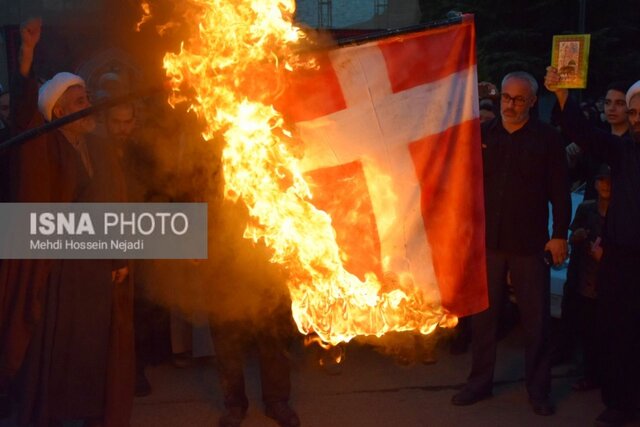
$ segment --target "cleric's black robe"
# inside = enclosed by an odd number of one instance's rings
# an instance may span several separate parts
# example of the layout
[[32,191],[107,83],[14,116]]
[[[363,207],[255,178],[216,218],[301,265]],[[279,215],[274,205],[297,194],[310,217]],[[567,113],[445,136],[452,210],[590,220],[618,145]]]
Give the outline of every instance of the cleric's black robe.
[[[17,388],[20,405],[19,422],[46,426],[49,419],[105,418],[105,426],[127,426],[130,414],[133,389],[133,359],[131,311],[131,281],[115,286],[111,281],[111,270],[125,266],[125,261],[101,260],[53,260],[41,261],[18,260],[3,263],[0,274],[9,279],[13,270],[13,283],[0,282],[0,302],[12,309],[11,318],[0,323],[7,346],[0,361],[0,367],[11,374],[16,368],[20,369]],[[12,152],[10,195],[12,201],[29,202],[109,202],[124,201],[124,184],[113,152],[105,141],[89,136],[86,141],[94,175],[89,175],[78,153],[60,131],[54,131],[26,143]],[[23,130],[42,124],[34,104],[33,79],[18,79],[22,93],[14,116],[18,125],[23,124]]]

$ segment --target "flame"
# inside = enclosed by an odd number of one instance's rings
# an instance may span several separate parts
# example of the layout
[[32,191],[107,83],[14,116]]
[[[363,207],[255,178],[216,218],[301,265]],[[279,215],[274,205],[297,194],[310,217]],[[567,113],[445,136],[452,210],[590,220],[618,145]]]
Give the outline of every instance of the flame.
[[318,364],[323,367],[326,367],[339,364],[343,362],[345,358],[345,351],[344,347],[339,345],[335,346],[325,343],[318,335],[306,335],[304,341],[304,345],[307,347],[317,344],[319,348],[318,351]]
[[169,30],[178,26],[178,24],[174,22],[166,22],[168,23],[157,25],[156,26],[156,32],[160,35],[162,36],[166,34]]
[[326,350],[333,348],[331,345],[325,343],[321,338],[316,335],[307,335],[304,340],[304,345],[307,347],[316,344],[323,349]]
[[245,229],[245,237],[257,241],[261,239],[273,250],[272,261],[283,265],[289,273],[288,286],[291,295],[293,316],[301,333],[315,332],[325,343],[336,344],[349,341],[359,335],[382,335],[389,331],[416,330],[424,334],[432,332],[437,325],[454,326],[457,320],[440,306],[438,301],[428,301],[427,297],[405,272],[388,273],[381,279],[373,272],[366,273],[363,280],[346,270],[330,215],[313,206],[311,191],[302,173],[296,150],[299,145],[281,115],[272,105],[293,70],[306,66],[294,52],[304,39],[304,33],[291,23],[295,7],[295,0],[188,0],[186,22],[194,22],[193,34],[177,54],[169,52],[164,59],[164,65],[173,89],[170,104],[190,100],[190,109],[203,118],[206,125],[203,135],[208,140],[216,134],[223,134],[226,144],[223,153],[225,197],[246,203],[253,220]]
[[151,8],[150,3],[146,0],[142,0],[141,5],[142,12],[142,16],[140,20],[136,25],[136,32],[140,32],[142,26],[152,18],[151,12]]

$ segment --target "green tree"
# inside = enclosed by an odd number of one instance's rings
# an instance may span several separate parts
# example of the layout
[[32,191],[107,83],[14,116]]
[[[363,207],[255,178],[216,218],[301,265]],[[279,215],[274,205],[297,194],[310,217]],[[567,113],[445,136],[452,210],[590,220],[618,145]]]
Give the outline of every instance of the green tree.
[[[497,82],[505,73],[518,69],[525,69],[541,79],[545,68],[550,63],[551,41],[554,34],[569,34],[578,32],[579,0],[420,0],[423,22],[441,19],[451,10],[474,14],[477,32],[478,68],[479,79]],[[601,94],[608,83],[614,80],[637,80],[640,76],[640,8],[632,6],[632,1],[587,0],[586,31],[592,35],[590,57],[588,94],[595,97]]]

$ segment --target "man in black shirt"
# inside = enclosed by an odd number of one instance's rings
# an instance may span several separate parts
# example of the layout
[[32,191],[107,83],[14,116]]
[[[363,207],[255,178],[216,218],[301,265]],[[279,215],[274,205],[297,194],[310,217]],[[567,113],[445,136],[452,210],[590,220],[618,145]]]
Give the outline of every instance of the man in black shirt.
[[626,95],[629,123],[629,133],[619,136],[597,129],[589,125],[577,111],[575,103],[569,99],[567,89],[558,89],[559,75],[553,67],[548,67],[544,85],[556,95],[561,110],[561,123],[564,131],[582,148],[590,152],[601,161],[610,165],[612,186],[611,200],[605,223],[602,246],[603,250],[598,281],[598,338],[603,351],[601,355],[601,377],[602,399],[606,407],[596,420],[597,425],[608,426],[622,425],[634,418],[634,399],[638,392],[640,377],[640,288],[638,270],[640,263],[640,80],[630,87]]
[[[497,323],[508,271],[515,290],[526,338],[526,386],[534,412],[540,415],[552,415],[555,407],[549,402],[550,380],[550,348],[549,341],[550,319],[550,278],[549,263],[561,264],[567,256],[567,234],[571,212],[567,164],[563,145],[559,134],[551,127],[530,116],[530,109],[535,105],[538,84],[530,74],[516,71],[505,76],[502,82],[501,116],[482,125],[482,144],[484,176],[487,262],[489,309],[472,317],[472,368],[466,386],[452,398],[453,405],[470,405],[490,396],[492,391],[497,341],[496,337]],[[553,234],[550,240],[548,229],[549,201],[552,205],[553,221]]]

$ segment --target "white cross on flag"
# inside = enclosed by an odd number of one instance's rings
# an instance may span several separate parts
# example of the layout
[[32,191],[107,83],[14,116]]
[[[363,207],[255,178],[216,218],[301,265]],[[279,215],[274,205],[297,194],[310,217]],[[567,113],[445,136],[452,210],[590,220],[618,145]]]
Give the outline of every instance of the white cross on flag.
[[484,216],[474,30],[473,18],[465,15],[459,24],[400,35],[363,44],[339,48],[317,54],[318,68],[300,73],[280,109],[293,119],[305,147],[303,165],[311,182],[314,205],[331,215],[347,270],[363,279],[364,272],[373,271],[381,277],[389,272],[409,273],[426,294],[458,317],[478,312],[487,307],[484,237]]

